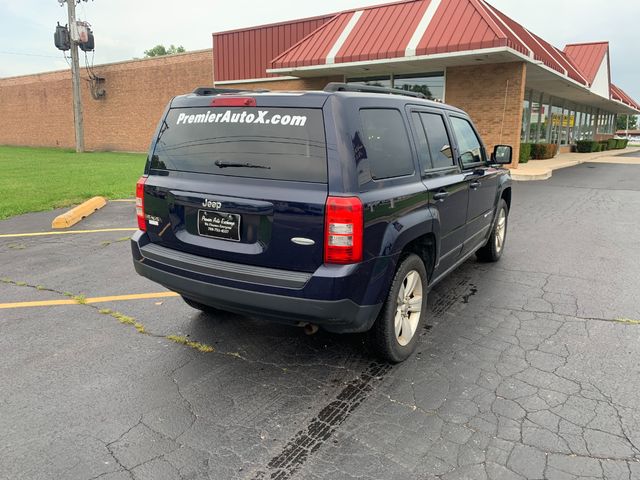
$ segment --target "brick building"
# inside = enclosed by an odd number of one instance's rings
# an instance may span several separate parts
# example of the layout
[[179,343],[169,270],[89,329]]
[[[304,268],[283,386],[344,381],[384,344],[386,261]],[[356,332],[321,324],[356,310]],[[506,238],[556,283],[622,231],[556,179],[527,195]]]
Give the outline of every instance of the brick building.
[[433,98],[462,108],[472,116],[489,148],[501,142],[513,145],[517,159],[520,142],[557,143],[562,152],[578,139],[600,139],[614,136],[616,114],[639,114],[640,106],[623,91],[611,83],[608,42],[568,45],[561,51],[482,0],[409,0],[400,2],[346,11],[331,15],[219,33],[213,35],[215,84],[221,87],[283,89],[321,88],[329,81],[343,81],[393,87],[422,92]]
[[[107,93],[98,99],[92,98],[88,72],[83,68],[81,72],[81,83],[85,128],[85,141],[87,150],[145,151],[167,103],[173,96],[193,90],[194,86],[210,85],[212,81],[212,50],[208,49],[183,54],[128,61],[96,66],[92,71],[105,81],[100,85]],[[0,144],[11,145],[64,147],[71,149],[75,144],[70,70],[58,71],[0,79]]]
[[[608,42],[568,45],[561,51],[482,0],[408,0],[322,16],[213,34],[213,49],[97,66],[94,73],[104,79],[105,97],[92,98],[89,82],[82,82],[86,145],[89,150],[145,151],[165,105],[171,97],[214,82],[219,87],[281,90],[322,89],[329,81],[360,82],[418,91],[466,110],[474,120],[489,148],[498,143],[513,144],[517,160],[520,141],[558,144],[562,152],[578,139],[602,139],[614,135],[616,114],[640,114],[640,106],[621,89],[611,83]],[[0,79],[0,144],[72,147],[74,143],[70,72],[62,71]]]

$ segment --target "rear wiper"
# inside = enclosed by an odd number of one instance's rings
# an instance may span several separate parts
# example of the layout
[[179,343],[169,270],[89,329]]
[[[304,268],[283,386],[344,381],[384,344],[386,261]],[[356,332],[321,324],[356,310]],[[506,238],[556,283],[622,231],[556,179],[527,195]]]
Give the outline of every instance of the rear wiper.
[[163,119],[161,128],[160,129],[157,139],[158,143],[159,142],[163,135],[169,128],[169,126],[165,119]]
[[269,166],[260,165],[248,163],[230,162],[226,162],[218,160],[213,163],[220,168],[226,168],[230,167],[241,168],[252,168],[271,169],[271,167]]

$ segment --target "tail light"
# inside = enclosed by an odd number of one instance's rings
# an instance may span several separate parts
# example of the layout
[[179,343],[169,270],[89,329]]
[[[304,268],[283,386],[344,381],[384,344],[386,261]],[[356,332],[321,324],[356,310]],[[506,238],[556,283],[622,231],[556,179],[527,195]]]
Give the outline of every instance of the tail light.
[[325,234],[324,257],[325,263],[338,264],[345,264],[356,263],[362,261],[363,241],[363,205],[358,197],[328,197],[325,212]]
[[138,181],[136,185],[136,211],[138,227],[141,231],[146,231],[146,226],[144,206],[144,188],[147,178],[148,177],[142,176]]
[[251,97],[229,97],[221,96],[213,99],[211,106],[216,107],[256,107],[257,103],[255,98]]

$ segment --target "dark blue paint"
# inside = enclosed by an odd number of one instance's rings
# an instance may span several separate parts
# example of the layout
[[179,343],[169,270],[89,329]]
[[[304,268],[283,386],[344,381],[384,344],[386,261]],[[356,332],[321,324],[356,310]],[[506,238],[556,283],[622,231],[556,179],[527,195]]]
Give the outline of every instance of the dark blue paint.
[[[327,184],[270,180],[168,171],[144,170],[149,175],[145,189],[145,209],[147,214],[162,219],[158,226],[148,225],[148,233],[134,236],[134,261],[140,261],[136,246],[154,242],[169,248],[233,263],[312,273],[311,279],[301,290],[215,278],[158,264],[153,266],[192,281],[207,282],[228,287],[281,296],[284,303],[288,297],[321,301],[351,300],[358,305],[381,306],[385,300],[401,253],[408,244],[424,236],[433,238],[436,257],[436,274],[443,272],[464,254],[468,233],[469,213],[494,209],[504,190],[510,187],[510,179],[504,170],[482,165],[466,172],[460,162],[450,171],[428,176],[421,171],[410,113],[414,109],[437,111],[447,118],[449,114],[469,118],[461,111],[445,105],[399,96],[342,92],[336,93],[311,92],[291,94],[253,94],[259,107],[323,108],[327,154]],[[359,172],[358,164],[366,159],[366,150],[361,135],[359,109],[372,108],[395,108],[401,112],[410,143],[415,170],[412,175],[375,181],[365,172]],[[363,262],[353,265],[323,265],[324,205],[328,195],[360,197],[364,207],[364,235]],[[221,203],[223,212],[242,214],[241,243],[198,236],[195,220],[204,198]],[[191,94],[172,100],[171,107],[202,107],[211,104],[211,98]],[[469,182],[480,177],[486,187],[472,200],[469,194]],[[447,204],[435,200],[432,194],[444,188],[452,192],[452,200]],[[291,242],[291,237],[305,237],[315,241],[315,246],[302,246]],[[449,220],[453,213],[462,218],[460,228],[452,228]],[[460,154],[447,119],[447,124],[455,158]],[[370,327],[372,320],[352,326],[354,330],[363,330]],[[477,217],[474,229],[484,217]],[[471,205],[472,201],[489,203]],[[493,222],[493,215],[485,222]],[[216,298],[209,301],[215,306]]]

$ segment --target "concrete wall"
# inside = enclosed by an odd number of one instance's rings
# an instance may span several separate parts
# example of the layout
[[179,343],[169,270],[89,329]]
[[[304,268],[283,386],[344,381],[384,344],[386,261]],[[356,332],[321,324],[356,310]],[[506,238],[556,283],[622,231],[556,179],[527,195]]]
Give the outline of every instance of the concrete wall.
[[[210,49],[163,57],[137,60],[97,66],[94,70],[97,75],[106,78],[103,87],[106,91],[104,99],[96,100],[91,97],[88,81],[81,81],[85,127],[85,142],[87,150],[146,151],[158,121],[167,103],[173,96],[191,91],[197,86],[210,86],[213,80],[212,51]],[[8,145],[75,147],[73,119],[70,70],[0,79],[0,144]],[[82,78],[88,78],[83,68]]]
[[447,68],[445,98],[445,102],[467,111],[473,120],[490,152],[496,144],[507,144],[513,146],[514,164],[511,166],[516,167],[519,156],[526,73],[526,66],[523,62],[511,63],[467,66]]

